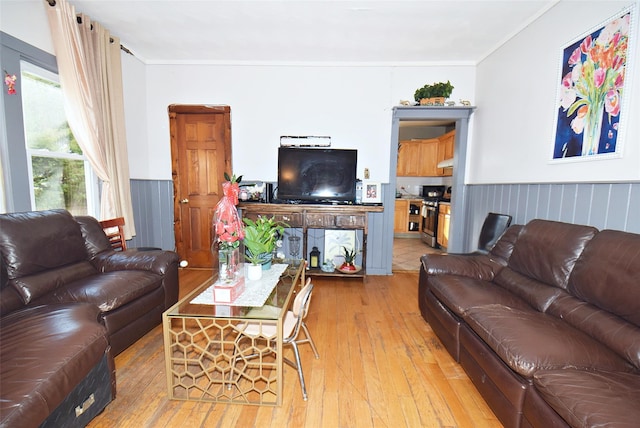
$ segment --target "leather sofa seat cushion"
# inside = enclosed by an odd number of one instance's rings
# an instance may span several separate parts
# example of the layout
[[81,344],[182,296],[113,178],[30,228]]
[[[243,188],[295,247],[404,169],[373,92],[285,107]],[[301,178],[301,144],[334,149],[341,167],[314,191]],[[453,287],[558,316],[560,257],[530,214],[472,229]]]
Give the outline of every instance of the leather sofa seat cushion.
[[611,230],[603,230],[590,243],[577,263],[570,279],[568,290],[571,294],[602,309],[613,313],[640,327],[640,299],[628,297],[636,294],[640,280],[640,234],[634,234]]
[[94,304],[104,313],[114,310],[147,294],[156,289],[160,288],[162,284],[162,277],[149,272],[133,270],[129,271],[114,271],[102,273],[80,279],[50,293],[35,302],[39,304],[59,302],[85,302]]
[[597,229],[592,227],[544,220],[533,220],[525,225],[517,240],[512,254],[509,260],[509,267],[523,275],[544,283],[565,289],[571,272],[577,260],[586,245],[597,233]]
[[48,416],[102,359],[109,346],[106,330],[98,321],[99,312],[97,306],[86,304],[36,306],[19,310],[0,319],[0,379],[2,379],[0,407],[1,421],[2,426],[39,426]]
[[585,368],[618,371],[634,371],[633,366],[613,351],[583,332],[573,327],[559,318],[530,309],[526,310],[496,304],[471,308],[464,314],[464,320],[475,333],[514,371],[526,378],[531,378],[537,370],[572,368]]
[[437,297],[440,302],[455,314],[462,318],[466,311],[475,306],[482,305],[487,305],[498,303],[508,306],[525,309],[529,307],[526,302],[504,289],[492,283],[462,276],[450,275],[441,275],[439,276],[432,276],[428,278],[430,291]]
[[628,428],[640,426],[640,374],[636,373],[608,372],[565,369],[539,372],[533,376],[533,383],[537,391],[554,410],[572,426],[589,427]]

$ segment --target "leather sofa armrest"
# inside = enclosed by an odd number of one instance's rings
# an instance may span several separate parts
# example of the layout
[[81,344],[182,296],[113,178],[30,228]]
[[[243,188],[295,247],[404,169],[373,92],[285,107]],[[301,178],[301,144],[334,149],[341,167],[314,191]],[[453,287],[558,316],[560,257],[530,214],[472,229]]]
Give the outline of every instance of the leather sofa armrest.
[[139,251],[135,250],[117,251],[111,251],[103,252],[97,255],[92,260],[97,269],[102,272],[107,272],[121,270],[146,270],[161,275],[165,275],[171,268],[173,264],[177,265],[179,258],[178,254],[172,251],[161,250],[143,251]]
[[506,262],[502,259],[493,257],[489,255],[474,253],[468,254],[426,254],[421,258],[422,268],[428,275],[442,275],[446,274],[457,275],[488,281],[492,281],[495,277],[505,266]]

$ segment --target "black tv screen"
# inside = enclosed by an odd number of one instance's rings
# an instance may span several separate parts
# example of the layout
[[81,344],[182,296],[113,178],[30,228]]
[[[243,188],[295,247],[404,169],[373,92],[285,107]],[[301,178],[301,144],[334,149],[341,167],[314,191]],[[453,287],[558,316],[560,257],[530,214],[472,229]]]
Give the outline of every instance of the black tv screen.
[[331,203],[336,202],[355,202],[355,194],[357,158],[357,150],[347,149],[280,147],[278,155],[278,183],[277,196],[279,200],[290,201]]

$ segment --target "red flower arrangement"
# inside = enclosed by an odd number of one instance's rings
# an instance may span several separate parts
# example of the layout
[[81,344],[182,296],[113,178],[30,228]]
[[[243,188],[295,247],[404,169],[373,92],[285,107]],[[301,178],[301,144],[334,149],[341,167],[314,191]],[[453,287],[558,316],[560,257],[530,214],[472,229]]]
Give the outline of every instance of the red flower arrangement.
[[219,249],[238,248],[244,236],[244,231],[243,224],[237,211],[236,205],[238,204],[239,188],[239,183],[241,182],[242,176],[236,178],[235,175],[231,177],[226,172],[224,176],[226,180],[223,184],[223,197],[218,203],[215,210],[213,223],[215,235],[215,244]]

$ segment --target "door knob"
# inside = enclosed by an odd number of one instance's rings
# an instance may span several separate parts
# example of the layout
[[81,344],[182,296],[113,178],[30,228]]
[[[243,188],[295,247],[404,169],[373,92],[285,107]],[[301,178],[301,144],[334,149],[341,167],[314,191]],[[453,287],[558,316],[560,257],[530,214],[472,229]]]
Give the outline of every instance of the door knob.
[[189,201],[190,200],[186,198],[181,200],[178,202],[182,204],[187,204]]

